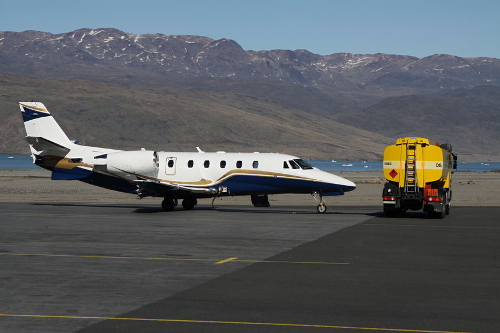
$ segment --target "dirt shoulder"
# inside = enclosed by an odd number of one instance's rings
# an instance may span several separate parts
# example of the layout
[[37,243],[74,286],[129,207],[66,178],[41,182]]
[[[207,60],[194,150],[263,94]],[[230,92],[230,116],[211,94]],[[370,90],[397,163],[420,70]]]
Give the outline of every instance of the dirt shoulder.
[[[107,190],[77,181],[51,181],[49,172],[44,170],[26,171],[13,170],[11,171],[0,171],[0,202],[44,202],[48,203],[57,202],[73,203],[128,204],[160,204],[160,198],[147,198],[139,200],[133,195]],[[456,172],[453,176],[453,193],[452,206],[500,206],[500,173],[494,172]],[[327,205],[349,205],[356,206],[363,205],[376,206],[381,205],[381,195],[385,180],[381,172],[338,172],[337,175],[353,181],[357,184],[357,189],[342,196],[330,197],[325,198]],[[270,196],[270,204],[275,205],[315,205],[314,201],[310,195],[305,194],[297,195],[284,194]],[[251,204],[248,196],[242,197],[229,197],[216,199],[216,205]],[[212,199],[202,199],[199,204],[210,204]]]

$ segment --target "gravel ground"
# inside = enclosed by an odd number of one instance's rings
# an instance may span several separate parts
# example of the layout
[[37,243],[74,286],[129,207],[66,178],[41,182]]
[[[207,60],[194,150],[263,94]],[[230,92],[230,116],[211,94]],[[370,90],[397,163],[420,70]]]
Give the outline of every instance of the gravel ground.
[[[5,170],[0,172],[0,202],[30,202],[43,203],[59,202],[72,203],[79,202],[84,203],[150,205],[160,204],[161,198],[146,198],[139,200],[133,195],[103,189],[77,181],[51,181],[49,172],[44,170],[34,171]],[[452,206],[500,206],[500,172],[456,172],[453,176],[453,193]],[[353,181],[357,184],[357,189],[342,196],[324,198],[328,206],[343,205],[350,205],[357,206],[361,205],[374,206],[381,205],[381,194],[385,181],[381,172],[339,172],[338,175]],[[269,196],[271,205],[315,205],[314,201],[310,195],[290,194]],[[248,196],[242,197],[232,197],[218,198],[215,202],[217,206],[251,204]],[[199,205],[211,205],[212,198],[199,200]]]

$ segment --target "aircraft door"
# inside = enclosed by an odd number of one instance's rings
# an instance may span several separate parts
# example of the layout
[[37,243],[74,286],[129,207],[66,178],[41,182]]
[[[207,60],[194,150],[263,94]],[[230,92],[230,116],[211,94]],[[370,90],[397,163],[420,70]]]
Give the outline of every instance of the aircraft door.
[[165,174],[168,175],[175,175],[176,171],[176,157],[167,157],[166,159],[165,170]]

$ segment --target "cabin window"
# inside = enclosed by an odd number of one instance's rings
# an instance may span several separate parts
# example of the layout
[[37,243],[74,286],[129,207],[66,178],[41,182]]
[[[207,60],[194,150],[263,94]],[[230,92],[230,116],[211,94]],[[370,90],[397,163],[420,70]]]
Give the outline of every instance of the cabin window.
[[289,162],[292,169],[300,169],[300,167],[294,160],[290,160]]
[[257,169],[259,165],[259,162],[257,161],[253,161],[252,165],[254,169]]
[[205,168],[209,168],[210,164],[210,161],[209,160],[205,160],[204,162],[204,166]]
[[104,155],[99,155],[94,157],[94,159],[106,159],[107,158],[107,154],[102,154]]
[[288,163],[285,161],[284,160],[283,167],[285,169],[289,169]]
[[171,160],[168,160],[167,164],[169,168],[173,168],[174,167],[174,163],[175,163],[173,159],[169,159]]
[[194,164],[194,161],[193,160],[189,160],[188,163],[188,168],[193,168]]
[[237,161],[236,164],[237,169],[238,168],[242,168],[242,161]]
[[226,166],[226,162],[227,161],[223,160],[221,161],[220,162],[220,168],[225,168]]
[[301,159],[296,159],[294,160],[302,169],[306,170],[304,169],[313,169],[313,168],[310,164],[305,161]]

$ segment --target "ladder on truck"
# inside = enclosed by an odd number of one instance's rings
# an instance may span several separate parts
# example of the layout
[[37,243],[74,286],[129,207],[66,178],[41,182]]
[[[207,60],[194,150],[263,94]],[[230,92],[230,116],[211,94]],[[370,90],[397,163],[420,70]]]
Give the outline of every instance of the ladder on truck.
[[416,197],[418,193],[418,188],[417,175],[416,164],[417,160],[416,159],[417,139],[413,138],[409,138],[407,143],[406,152],[406,161],[405,184],[405,194],[410,197]]

